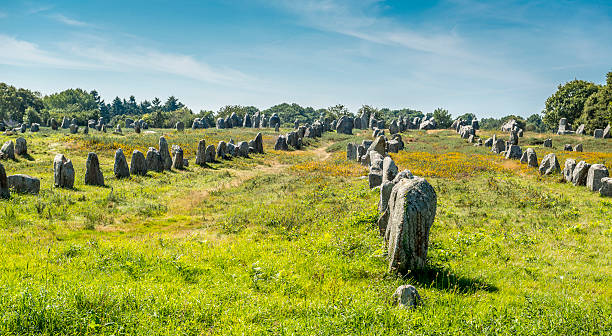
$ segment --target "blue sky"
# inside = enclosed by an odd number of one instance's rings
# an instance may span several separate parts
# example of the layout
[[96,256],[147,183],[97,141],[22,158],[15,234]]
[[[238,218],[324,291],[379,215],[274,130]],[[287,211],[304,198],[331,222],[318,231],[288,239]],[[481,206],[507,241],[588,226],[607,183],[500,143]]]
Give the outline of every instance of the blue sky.
[[486,1],[464,0],[430,1],[321,0],[237,1],[161,1],[24,1],[2,0],[0,7],[0,81],[46,94],[69,88],[96,89],[106,101],[134,94],[138,100],[175,95],[195,111],[202,109],[213,110],[228,104],[254,105],[262,109],[284,101],[319,108],[342,103],[354,111],[364,104],[394,108],[409,107],[429,112],[438,107],[447,108],[454,116],[471,111],[480,117],[514,114],[526,116],[542,111],[545,100],[559,84],[577,78],[603,84],[606,72],[612,71],[612,1]]

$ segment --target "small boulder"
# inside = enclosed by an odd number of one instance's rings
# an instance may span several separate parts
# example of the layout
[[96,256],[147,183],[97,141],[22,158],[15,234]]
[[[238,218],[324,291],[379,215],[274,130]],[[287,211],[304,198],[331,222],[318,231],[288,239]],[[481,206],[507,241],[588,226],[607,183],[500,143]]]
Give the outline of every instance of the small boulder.
[[15,153],[18,155],[22,156],[27,155],[27,144],[26,140],[22,137],[20,137],[16,139],[15,146]]
[[57,187],[72,189],[74,185],[75,177],[75,172],[71,161],[65,158],[65,156],[61,154],[57,154],[54,159],[54,185]]
[[13,142],[14,141],[8,140],[10,141],[5,142],[1,148],[0,149],[0,158],[5,159],[11,159],[15,160],[15,146]]
[[104,186],[104,177],[99,165],[99,160],[96,153],[90,152],[87,158],[86,163],[85,184],[88,185],[100,186]]
[[214,145],[209,145],[205,150],[204,158],[205,162],[210,163],[215,162],[216,153]]
[[182,131],[180,132],[184,131],[185,126],[183,122],[181,121],[180,121],[175,124],[175,129],[178,131]]
[[599,191],[602,185],[601,179],[605,177],[609,177],[609,173],[607,167],[602,164],[593,164],[589,169],[587,177],[586,184],[587,188],[592,191]]
[[577,164],[574,168],[572,174],[572,180],[571,182],[576,186],[585,186],[588,174],[589,169],[592,166],[585,161],[581,161],[577,163]]
[[573,172],[576,166],[576,163],[575,159],[568,158],[570,159],[566,159],[562,173],[566,182],[572,182],[573,176]]
[[9,188],[13,189],[15,192],[19,193],[38,194],[40,190],[40,180],[34,177],[22,174],[18,174],[16,175],[12,175],[7,178]]
[[560,172],[560,165],[554,153],[550,153],[545,156],[542,161],[539,167],[539,171],[540,175],[548,175],[552,174],[556,172]]
[[420,295],[414,286],[410,285],[403,285],[398,287],[392,296],[392,300],[393,304],[405,309],[415,308],[421,301]]
[[612,178],[608,177],[605,177],[601,179],[601,186],[599,190],[601,196],[608,197],[612,197]]
[[571,144],[565,144],[564,147],[564,151],[572,151],[573,149]]
[[525,151],[527,154],[527,162],[528,166],[536,168],[538,168],[538,162],[537,155],[534,149],[533,148],[529,148]]
[[518,160],[521,159],[522,151],[521,147],[517,145],[511,144],[513,145],[510,145],[506,153],[505,159],[514,159]]
[[127,160],[121,148],[118,148],[115,154],[114,167],[113,172],[114,170],[114,174],[118,179],[131,177],[130,176],[130,170],[128,165]]
[[573,151],[576,152],[583,152],[583,145],[581,144],[577,144],[577,145],[573,147]]

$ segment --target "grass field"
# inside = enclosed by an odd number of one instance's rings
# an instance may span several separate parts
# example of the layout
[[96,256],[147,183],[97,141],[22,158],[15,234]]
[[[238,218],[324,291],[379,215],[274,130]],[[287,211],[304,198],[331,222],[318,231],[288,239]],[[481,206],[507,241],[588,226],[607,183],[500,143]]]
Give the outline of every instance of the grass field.
[[[406,150],[392,155],[399,167],[427,178],[438,194],[438,212],[431,232],[428,269],[402,277],[387,272],[384,243],[376,228],[378,192],[369,190],[364,166],[344,160],[347,142],[371,138],[370,130],[352,136],[327,133],[320,139],[310,140],[304,151],[277,152],[272,150],[276,134],[271,130],[263,131],[265,154],[214,163],[207,167],[195,167],[195,152],[199,138],[216,145],[219,140],[249,141],[258,131],[245,129],[184,131],[156,130],[150,134],[106,134],[74,135],[46,130],[36,134],[25,133],[31,157],[2,162],[8,175],[23,173],[42,178],[39,196],[14,194],[0,205],[0,334],[223,335],[227,334],[408,335],[413,334],[608,335],[612,333],[612,199],[561,182],[561,175],[540,177],[536,170],[492,154],[487,148],[471,146],[452,131],[410,131],[403,134]],[[112,174],[114,151],[121,146],[130,160],[132,150],[155,146],[163,133],[171,144],[181,144],[191,165],[186,169],[124,180],[116,180]],[[520,145],[534,147],[540,160],[549,152],[557,153],[561,166],[569,156],[612,167],[612,141],[587,137],[526,134]],[[57,152],[72,160],[76,171],[75,190],[53,188],[52,159]],[[414,284],[423,298],[423,304],[414,310],[399,309],[390,303],[391,293],[401,284]],[[83,185],[87,152],[98,153],[107,187],[95,187]],[[584,143],[584,153],[563,152],[564,143]],[[555,147],[545,149],[538,143],[551,136]],[[15,137],[0,136],[0,143]]]

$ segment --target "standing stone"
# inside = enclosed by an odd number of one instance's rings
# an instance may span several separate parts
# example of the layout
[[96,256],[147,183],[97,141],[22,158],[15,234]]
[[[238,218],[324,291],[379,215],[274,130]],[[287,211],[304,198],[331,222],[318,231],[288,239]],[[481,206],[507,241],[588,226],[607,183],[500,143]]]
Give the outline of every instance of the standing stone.
[[493,144],[492,148],[492,152],[499,154],[505,151],[506,144],[505,144],[504,140],[500,139],[496,139]]
[[115,175],[118,179],[131,177],[130,176],[130,170],[128,166],[127,160],[121,148],[118,148],[115,154],[114,170],[113,170]]
[[584,135],[585,133],[585,124],[582,124],[577,128],[576,133],[578,135]]
[[489,139],[485,140],[484,145],[486,147],[492,147],[493,143],[493,139],[491,138],[487,138]]
[[215,155],[216,157],[215,149],[214,145],[210,145],[206,147],[204,157],[205,162],[206,162],[210,163],[215,162]]
[[286,135],[279,135],[276,141],[274,148],[276,150],[288,150],[287,140],[285,136]]
[[13,142],[14,141],[8,140],[10,141],[5,142],[3,146],[0,149],[0,158],[7,159],[11,159],[15,160],[15,146]]
[[511,145],[518,145],[519,140],[518,133],[514,131],[511,131],[510,135],[510,139],[509,141]]
[[243,157],[248,158],[249,150],[248,142],[242,141],[237,144],[239,156]]
[[119,123],[117,123],[115,130],[116,133],[122,133],[122,131],[121,127]]
[[245,115],[243,119],[243,123],[242,126],[245,127],[251,128],[252,127],[252,123],[250,115],[247,113],[245,113]]
[[40,128],[40,124],[36,123],[32,123],[30,129],[31,132],[39,132]]
[[184,131],[185,126],[183,122],[181,121],[180,121],[175,124],[175,127],[177,131],[182,131],[180,132]]
[[4,166],[0,163],[0,198],[6,199],[10,198],[10,193],[8,185],[8,182]]
[[581,144],[577,144],[577,145],[573,147],[573,151],[578,152],[583,152],[583,145]]
[[255,152],[259,154],[264,154],[263,143],[262,133],[258,133],[254,140],[255,144]]
[[161,156],[163,162],[163,166],[164,170],[170,170],[172,166],[172,157],[170,156],[169,147],[165,137],[161,136],[159,140],[159,152]]
[[77,134],[78,132],[78,126],[75,124],[70,124],[70,133],[73,134]]
[[227,154],[227,145],[224,141],[220,141],[218,144],[216,154],[219,159],[225,159]]
[[181,170],[184,168],[183,151],[181,147],[177,145],[173,145],[172,148],[173,161],[172,162],[172,168],[179,170]]
[[351,142],[347,144],[347,160],[354,161],[358,160],[357,159],[357,148],[355,144]]
[[542,161],[539,167],[539,171],[540,175],[549,175],[556,172],[560,172],[560,166],[555,154],[554,153],[550,153],[545,156]]
[[572,174],[572,183],[576,186],[585,186],[588,174],[589,169],[592,166],[585,161],[580,161],[574,168]]
[[606,177],[605,177],[600,180],[602,184],[599,190],[600,191],[600,195],[606,197],[612,197],[612,178]]
[[298,136],[297,132],[291,132],[286,135],[287,139],[287,144],[291,146],[296,149],[299,149],[298,144]]
[[382,172],[384,162],[382,156],[376,152],[371,152],[370,158],[370,162],[371,162],[368,176],[368,180],[370,189],[380,186],[382,184],[383,176],[383,170]]
[[575,160],[570,158],[571,159],[566,159],[562,173],[566,182],[570,182],[571,184],[573,177],[573,172],[576,166],[576,162]]
[[19,193],[38,194],[40,190],[40,179],[27,175],[21,174],[12,175],[7,177],[8,187]]
[[400,131],[400,128],[397,119],[395,119],[390,123],[389,128],[389,132],[391,135],[396,134]]
[[548,138],[550,139],[546,139],[543,144],[543,146],[547,148],[551,148],[552,146],[552,139]]
[[603,131],[603,133],[602,137],[607,139],[612,137],[611,132],[611,126],[609,123]]
[[511,144],[513,145],[510,145],[506,153],[506,159],[515,159],[517,160],[521,158],[522,152],[521,147],[517,145]]
[[161,155],[159,151],[153,147],[149,147],[146,156],[147,171],[152,171],[160,173],[163,172],[164,168],[164,164]]
[[205,156],[206,148],[206,143],[204,139],[203,139],[199,141],[196,156],[195,162],[197,165],[204,166],[206,162]]
[[520,162],[526,164],[528,161],[527,151],[523,151],[522,156],[521,154]]
[[382,179],[382,183],[384,183],[388,181],[393,181],[396,176],[398,172],[398,168],[391,157],[388,156],[383,159]]
[[573,149],[571,144],[565,144],[564,147],[564,151],[572,151]]
[[361,125],[361,119],[359,118],[355,118],[353,122],[354,122],[353,128],[357,129],[361,129],[362,128]]
[[70,126],[70,120],[65,116],[64,115],[63,120],[61,126],[64,129],[68,129]]
[[50,126],[52,129],[53,130],[58,130],[59,126],[57,121],[53,118],[51,118],[50,122]]
[[145,157],[143,153],[137,150],[134,150],[132,154],[131,161],[130,174],[133,175],[137,175],[144,176],[147,174],[148,170],[146,161]]
[[96,153],[90,152],[87,158],[86,163],[85,184],[88,185],[100,186],[104,186],[104,177],[99,165],[99,160]]
[[242,121],[235,112],[233,112],[230,117],[232,125],[232,127],[241,127],[242,125]]
[[603,138],[604,130],[602,129],[595,129],[593,135],[594,133],[594,138]]
[[374,151],[378,153],[383,157],[385,157],[387,153],[386,152],[386,141],[385,137],[382,135],[376,138],[369,147],[367,151]]
[[525,151],[527,154],[527,162],[528,166],[536,168],[538,168],[538,162],[537,155],[534,149],[532,148],[527,148],[527,150]]
[[419,304],[421,300],[420,296],[417,291],[415,287],[411,285],[403,285],[398,287],[392,296],[392,300],[393,304],[405,309],[415,308]]
[[86,126],[84,126],[83,133],[84,134],[88,134],[89,132],[89,128],[86,124]]
[[434,221],[437,204],[437,197],[434,189],[424,178],[414,178],[410,179],[402,179],[396,183],[392,190],[388,205],[389,217],[385,236],[387,243],[389,262],[389,270],[405,274],[410,270],[424,269],[426,262],[430,229]]
[[269,122],[269,127],[275,127],[276,130],[277,128],[277,133],[280,126],[280,119],[276,112],[270,117]]
[[589,190],[594,191],[599,191],[602,185],[601,178],[609,177],[609,173],[607,167],[602,164],[593,164],[589,169],[587,177],[586,185]]
[[22,137],[20,137],[16,139],[15,146],[15,153],[18,155],[22,156],[27,155],[27,144],[26,140]]
[[74,185],[75,176],[75,172],[71,161],[65,158],[65,156],[61,154],[57,154],[54,159],[54,185],[57,187],[72,189]]
[[218,118],[216,122],[216,128],[219,129],[224,129],[225,127],[225,123],[223,118]]

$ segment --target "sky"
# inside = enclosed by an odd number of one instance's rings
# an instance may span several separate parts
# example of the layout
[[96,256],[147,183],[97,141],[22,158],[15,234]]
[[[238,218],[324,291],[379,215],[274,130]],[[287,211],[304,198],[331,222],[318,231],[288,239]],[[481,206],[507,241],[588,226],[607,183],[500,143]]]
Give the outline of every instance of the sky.
[[342,104],[354,112],[364,104],[380,108],[412,108],[428,113],[441,106],[455,116],[471,112],[480,117],[500,117],[511,114],[526,116],[541,112],[545,101],[559,84],[575,79],[604,83],[606,73],[612,70],[612,1],[544,1],[508,1],[444,0],[440,1],[360,0],[220,0],[40,1],[0,0],[0,82],[49,94],[70,88],[95,89],[108,103],[116,96],[124,98],[134,95],[138,101],[158,97],[163,100],[173,94],[193,110],[216,110],[225,105],[253,105],[262,109],[284,102],[319,108]]

